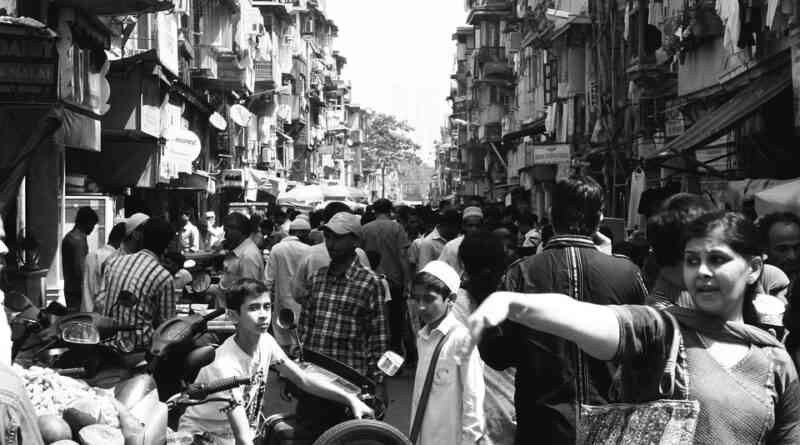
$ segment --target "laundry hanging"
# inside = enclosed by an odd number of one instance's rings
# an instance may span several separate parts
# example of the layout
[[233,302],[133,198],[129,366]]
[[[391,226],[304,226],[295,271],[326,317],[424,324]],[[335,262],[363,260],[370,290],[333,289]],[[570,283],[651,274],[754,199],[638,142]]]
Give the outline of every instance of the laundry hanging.
[[741,29],[741,22],[739,0],[716,0],[716,11],[723,23],[725,31],[724,32],[723,45],[732,53],[736,51],[739,41]]

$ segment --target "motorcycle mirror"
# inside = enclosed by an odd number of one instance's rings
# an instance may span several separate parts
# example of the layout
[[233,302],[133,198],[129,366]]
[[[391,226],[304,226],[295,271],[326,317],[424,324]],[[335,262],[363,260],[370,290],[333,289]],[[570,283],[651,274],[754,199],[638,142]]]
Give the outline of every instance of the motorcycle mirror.
[[189,269],[193,268],[196,266],[196,262],[194,260],[190,259],[187,260],[183,262],[183,268],[188,270]]
[[395,375],[403,364],[405,360],[403,357],[392,351],[386,351],[381,357],[378,362],[378,368],[385,374],[391,377]]
[[196,293],[201,293],[205,292],[210,288],[212,280],[210,274],[205,272],[201,273],[193,274],[192,276],[191,289]]
[[290,309],[283,309],[279,311],[277,322],[278,327],[284,329],[291,330],[296,328],[294,312]]

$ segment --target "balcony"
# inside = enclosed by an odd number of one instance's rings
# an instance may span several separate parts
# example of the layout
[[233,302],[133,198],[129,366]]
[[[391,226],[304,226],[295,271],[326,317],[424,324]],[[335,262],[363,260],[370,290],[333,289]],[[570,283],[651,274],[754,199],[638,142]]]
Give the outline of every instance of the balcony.
[[210,79],[216,79],[218,67],[217,58],[217,51],[215,47],[211,45],[194,45],[194,55],[195,64],[191,71],[192,73],[192,77]]
[[265,91],[274,89],[276,85],[273,73],[273,62],[271,61],[254,61],[255,81],[255,91]]
[[468,14],[467,20],[467,24],[474,25],[486,18],[491,18],[512,16],[514,12],[512,2],[505,0],[479,0],[471,3],[471,8]]
[[218,78],[224,81],[228,81],[236,83],[240,82],[245,83],[246,81],[246,69],[239,64],[237,55],[232,52],[220,52],[217,59],[218,67]]
[[477,60],[479,63],[492,62],[506,62],[506,52],[504,47],[482,47],[478,49],[477,56]]

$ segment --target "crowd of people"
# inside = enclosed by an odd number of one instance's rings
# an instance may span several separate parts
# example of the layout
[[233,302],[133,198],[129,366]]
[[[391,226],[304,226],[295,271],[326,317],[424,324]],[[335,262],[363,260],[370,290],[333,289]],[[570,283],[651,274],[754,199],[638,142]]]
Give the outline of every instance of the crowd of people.
[[[192,225],[185,211],[180,229],[143,214],[130,215],[111,230],[107,247],[88,253],[85,240],[98,220],[90,209],[79,209],[74,227],[62,243],[67,304],[74,309],[99,312],[140,329],[118,334],[112,345],[126,352],[148,347],[154,328],[174,315],[181,287],[174,267],[165,267],[165,257],[176,241],[184,253],[209,245],[227,252],[220,284],[210,290],[237,322],[237,332],[199,379],[212,379],[245,369],[254,374],[275,366],[322,397],[351,405],[355,413],[369,413],[369,409],[311,380],[286,362],[286,353],[297,347],[295,337],[270,321],[284,308],[293,311],[304,347],[337,359],[378,383],[378,397],[387,402],[385,375],[377,363],[387,349],[405,357],[404,372],[414,376],[410,436],[416,444],[496,444],[575,443],[578,405],[688,397],[701,402],[694,443],[800,443],[800,392],[795,365],[800,357],[800,309],[791,302],[800,287],[800,220],[794,214],[772,214],[755,221],[741,214],[719,210],[701,195],[678,193],[666,198],[648,220],[647,228],[618,241],[603,223],[603,190],[592,178],[575,176],[554,185],[551,214],[538,218],[527,205],[500,206],[475,199],[458,205],[448,202],[411,208],[380,199],[360,215],[338,201],[308,215],[277,208],[265,216],[230,213],[216,229],[214,213],[208,214],[202,232]],[[231,417],[205,410],[193,410],[182,425],[200,433],[213,431],[220,443],[252,443],[252,434],[242,425],[257,418],[250,408]],[[683,346],[673,393],[659,392],[659,376],[675,339]],[[260,406],[263,388],[252,397],[242,392],[245,407]]]

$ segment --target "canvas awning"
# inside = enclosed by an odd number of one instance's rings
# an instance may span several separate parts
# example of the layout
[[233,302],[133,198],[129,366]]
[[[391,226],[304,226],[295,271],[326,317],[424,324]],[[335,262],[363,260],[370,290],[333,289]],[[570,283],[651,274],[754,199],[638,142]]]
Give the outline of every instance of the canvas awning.
[[650,159],[660,156],[671,155],[693,150],[712,142],[731,129],[735,125],[755,112],[763,105],[775,97],[784,90],[791,87],[791,74],[785,70],[780,71],[763,76],[742,89],[720,107],[699,119],[682,134],[665,145],[662,150],[641,154],[644,159]]

